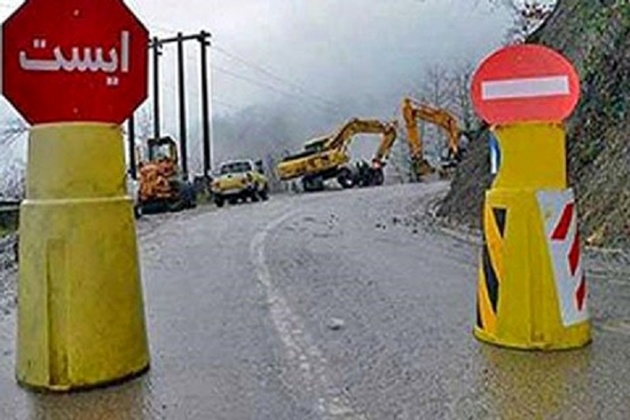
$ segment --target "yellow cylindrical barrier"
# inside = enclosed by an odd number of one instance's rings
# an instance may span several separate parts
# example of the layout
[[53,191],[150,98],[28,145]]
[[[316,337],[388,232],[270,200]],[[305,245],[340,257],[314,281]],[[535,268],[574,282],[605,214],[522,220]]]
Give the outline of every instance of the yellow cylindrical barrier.
[[567,349],[580,347],[590,342],[590,326],[587,305],[586,281],[582,267],[575,200],[571,190],[567,189],[565,157],[565,134],[560,124],[529,124],[498,127],[495,131],[501,150],[503,162],[492,187],[487,193],[483,217],[484,242],[479,273],[476,337],[484,341],[503,346],[525,349]]
[[27,196],[21,207],[17,361],[16,374],[19,384],[43,390],[64,391],[94,387],[116,382],[138,375],[149,368],[149,358],[132,202],[126,195],[124,152],[121,128],[111,124],[82,123],[41,125],[33,128],[29,140],[27,179]]

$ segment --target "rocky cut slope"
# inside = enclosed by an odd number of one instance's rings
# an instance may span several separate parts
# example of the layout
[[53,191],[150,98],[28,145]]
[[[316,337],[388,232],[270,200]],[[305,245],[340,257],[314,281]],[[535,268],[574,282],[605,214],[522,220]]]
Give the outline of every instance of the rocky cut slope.
[[[553,14],[541,28],[529,38],[528,42],[543,44],[561,52],[573,62],[582,78],[582,97],[577,109],[568,123],[568,164],[570,181],[576,192],[581,213],[581,228],[590,245],[614,247],[630,247],[630,0],[560,0]],[[483,133],[470,146],[469,158],[461,165],[448,195],[437,213],[453,222],[479,227],[484,192],[490,185],[487,133]]]

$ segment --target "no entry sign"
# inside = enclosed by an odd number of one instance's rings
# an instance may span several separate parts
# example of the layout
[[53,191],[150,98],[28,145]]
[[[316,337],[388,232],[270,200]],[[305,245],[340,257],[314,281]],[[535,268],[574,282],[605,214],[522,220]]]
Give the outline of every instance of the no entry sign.
[[473,78],[472,91],[473,104],[478,114],[489,124],[505,124],[523,122],[560,122],[566,119],[573,111],[579,99],[580,89],[579,77],[571,63],[558,53],[546,47],[535,45],[521,45],[504,48],[496,52],[483,61]]
[[148,51],[147,46],[149,35],[147,30],[121,0],[28,0],[1,26],[1,44],[2,74],[0,80],[1,92],[31,124],[59,122],[101,122],[122,123],[147,96]]

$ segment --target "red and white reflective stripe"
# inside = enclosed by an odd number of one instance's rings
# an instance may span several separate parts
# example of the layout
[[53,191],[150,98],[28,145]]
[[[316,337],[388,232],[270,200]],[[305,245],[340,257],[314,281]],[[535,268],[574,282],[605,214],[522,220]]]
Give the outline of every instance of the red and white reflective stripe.
[[482,100],[518,99],[557,96],[566,96],[570,95],[570,83],[569,76],[560,76],[529,78],[490,81],[482,82]]
[[575,199],[572,190],[563,191],[538,191],[537,196],[550,254],[550,260],[554,276],[561,316],[564,326],[568,327],[588,320],[589,316],[587,306],[587,286],[582,263],[577,213],[575,206]]

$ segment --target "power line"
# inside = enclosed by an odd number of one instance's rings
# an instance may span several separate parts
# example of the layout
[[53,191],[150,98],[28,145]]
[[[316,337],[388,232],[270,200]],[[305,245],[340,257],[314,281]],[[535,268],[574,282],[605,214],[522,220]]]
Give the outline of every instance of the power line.
[[217,98],[213,97],[212,100],[212,102],[227,108],[232,108],[230,109],[239,110],[237,109],[240,108],[235,105]]
[[213,45],[213,49],[222,54],[236,61],[261,73],[274,80],[290,86],[304,94],[330,107],[338,108],[337,104],[310,92],[302,86],[297,83],[282,77],[276,74],[270,70],[260,65],[253,63],[226,50],[215,43]]
[[[277,87],[273,85],[259,81],[223,68],[217,66],[213,66],[212,69],[231,77],[244,81],[257,86],[262,87],[283,95],[294,100],[298,100],[302,103],[308,104],[308,102],[305,102],[303,98],[291,92],[288,92]],[[319,104],[314,102],[309,102],[312,106],[323,112],[329,113],[331,115],[338,115],[338,111],[331,109]]]
[[159,25],[152,24],[148,26],[150,27],[150,29],[154,31],[152,32],[161,32],[165,34],[175,33],[179,32],[165,27],[163,27]]
[[[305,88],[294,82],[277,75],[270,70],[242,58],[218,46],[213,42],[211,48],[219,52],[229,58],[266,76],[270,81],[266,83],[248,76],[229,70],[211,64],[210,68],[233,78],[239,80],[273,91],[291,99],[300,101],[300,103],[311,105],[317,109],[328,114],[337,116],[340,112],[338,105],[334,103],[309,92]],[[174,32],[178,32],[171,29],[158,25],[151,25],[151,27],[165,33]],[[212,100],[225,106],[237,108],[235,105],[227,105],[227,103],[213,98]],[[197,61],[187,51],[186,55],[186,59],[190,61]],[[295,92],[301,92],[299,95]],[[277,86],[279,83],[282,87]],[[167,82],[171,87],[173,86]]]
[[[212,102],[218,104],[219,104],[225,107],[237,109],[239,108],[238,106],[223,100],[222,98],[214,97],[216,96],[212,95]],[[163,83],[165,83],[170,90],[171,88],[174,92],[176,89],[175,83],[171,80],[167,79],[163,79]],[[193,90],[196,94],[197,93],[199,92],[199,88],[197,86],[193,86]]]

